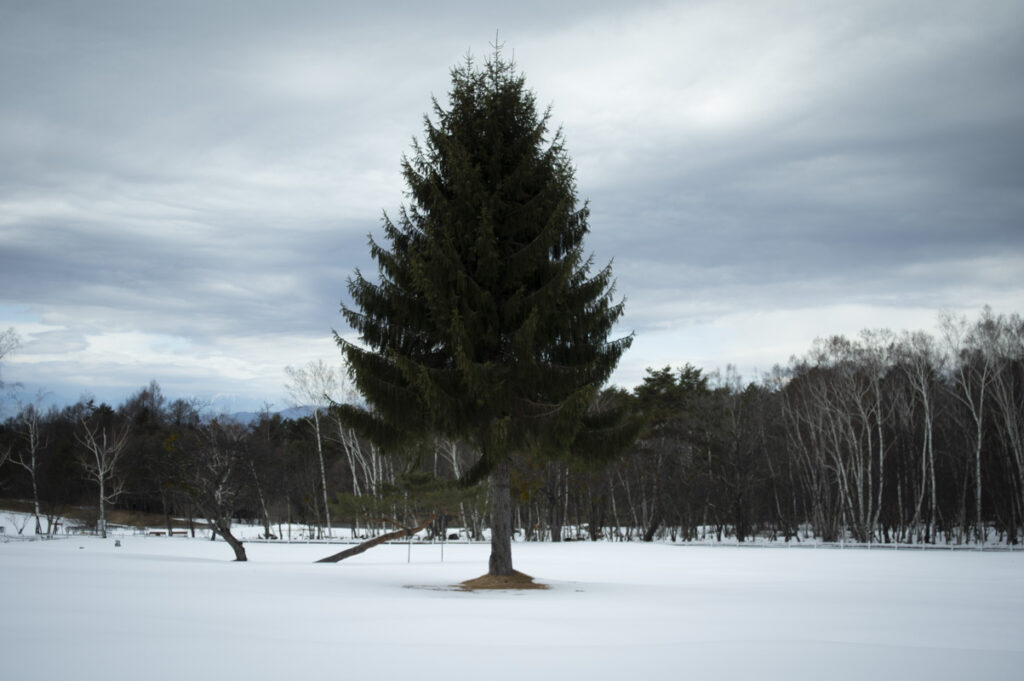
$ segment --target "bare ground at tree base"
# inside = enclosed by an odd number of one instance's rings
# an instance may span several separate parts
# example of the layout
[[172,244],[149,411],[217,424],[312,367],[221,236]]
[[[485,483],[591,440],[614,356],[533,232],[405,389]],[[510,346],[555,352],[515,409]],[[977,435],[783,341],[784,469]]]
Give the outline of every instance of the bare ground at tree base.
[[550,588],[546,585],[534,582],[534,578],[530,576],[514,570],[512,575],[486,575],[462,582],[455,587],[468,591],[483,590],[487,589],[494,590],[544,590]]

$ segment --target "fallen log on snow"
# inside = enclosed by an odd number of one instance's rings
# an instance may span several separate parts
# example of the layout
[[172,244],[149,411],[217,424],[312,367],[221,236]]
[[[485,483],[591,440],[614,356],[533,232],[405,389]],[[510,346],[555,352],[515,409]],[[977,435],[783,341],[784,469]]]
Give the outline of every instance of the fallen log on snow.
[[381,535],[363,542],[353,547],[316,561],[316,563],[335,563],[347,558],[360,554],[377,545],[393,540],[412,535],[424,529],[436,520],[441,515],[439,511],[418,526],[414,528],[405,528]]

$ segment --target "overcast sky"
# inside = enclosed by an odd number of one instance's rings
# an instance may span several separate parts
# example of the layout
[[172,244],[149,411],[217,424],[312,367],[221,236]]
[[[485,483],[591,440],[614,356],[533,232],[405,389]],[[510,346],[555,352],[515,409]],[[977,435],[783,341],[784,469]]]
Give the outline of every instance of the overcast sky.
[[678,2],[352,3],[330,2],[0,2],[0,330],[14,326],[24,343],[2,366],[4,382],[21,382],[23,396],[48,389],[52,401],[73,401],[85,392],[114,404],[155,378],[169,397],[198,396],[225,410],[285,405],[284,366],[340,359],[330,332],[349,333],[338,310],[354,267],[373,273],[366,236],[380,234],[381,211],[397,212],[405,196],[398,166],[436,96],[444,103],[451,67],[468,53],[486,57],[497,30],[542,104],[550,103],[577,167],[578,190],[592,208],[589,248],[599,264],[611,260],[627,309],[621,331],[637,334],[613,381],[630,388],[652,367],[692,363],[710,370],[732,363],[750,377],[807,350],[815,337],[879,327],[933,330],[940,309],[975,317],[986,303],[999,312],[1024,312],[1024,2],[944,2]]

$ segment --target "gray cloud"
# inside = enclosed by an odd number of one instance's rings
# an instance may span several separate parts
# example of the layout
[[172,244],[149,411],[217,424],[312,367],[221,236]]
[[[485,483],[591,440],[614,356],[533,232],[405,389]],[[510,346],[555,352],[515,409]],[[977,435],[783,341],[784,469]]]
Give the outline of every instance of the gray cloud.
[[890,319],[897,310],[976,309],[986,302],[1020,309],[1024,296],[1019,266],[1024,247],[1024,160],[1023,7],[1013,2],[805,3],[536,3],[507,8],[403,4],[399,10],[325,2],[146,4],[105,1],[97,3],[7,3],[0,7],[0,302],[0,324],[23,327],[29,341],[4,373],[26,383],[92,390],[162,379],[179,389],[273,399],[281,368],[332,351],[329,340],[348,277],[357,266],[372,272],[365,236],[378,232],[381,210],[395,211],[403,199],[398,160],[421,129],[431,94],[444,98],[449,68],[471,49],[480,55],[498,28],[542,103],[553,102],[553,123],[563,123],[582,195],[592,201],[592,247],[600,263],[614,258],[620,292],[629,299],[626,323],[651,339],[619,380],[637,380],[640,362],[731,361],[707,348],[744,354],[745,318],[765,314],[765,325],[799,318],[808,333],[826,333],[809,320]]

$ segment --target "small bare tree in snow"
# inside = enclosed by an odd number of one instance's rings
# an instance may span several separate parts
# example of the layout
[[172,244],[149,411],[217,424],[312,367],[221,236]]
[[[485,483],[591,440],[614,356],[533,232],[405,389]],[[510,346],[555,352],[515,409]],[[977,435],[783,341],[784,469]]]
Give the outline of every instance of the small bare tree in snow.
[[179,483],[184,491],[234,552],[236,561],[243,562],[248,559],[243,544],[232,532],[232,518],[250,490],[249,455],[247,442],[248,428],[227,418],[214,420],[203,428],[193,431],[176,447],[180,462]]
[[[33,502],[33,513],[35,521],[35,534],[42,534],[40,518],[41,514],[38,487],[38,476],[39,468],[42,462],[42,455],[49,443],[48,435],[44,430],[39,409],[34,405],[29,405],[22,409],[15,420],[15,427],[23,442],[23,446],[18,449],[16,454],[11,455],[10,460],[29,474],[32,486]],[[51,526],[48,532],[52,532]]]
[[118,467],[127,449],[128,437],[130,430],[130,424],[127,420],[120,424],[115,423],[116,414],[104,404],[95,409],[90,402],[79,416],[80,430],[75,437],[85,450],[80,456],[79,460],[89,479],[97,483],[99,490],[99,513],[98,530],[102,538],[106,538],[106,505],[116,500],[124,492],[124,480],[117,475]]
[[314,431],[317,452],[320,471],[324,521],[324,531],[327,537],[331,537],[331,521],[323,442],[322,421],[326,415],[327,409],[332,403],[332,396],[338,391],[341,380],[337,370],[319,359],[310,362],[303,368],[286,367],[285,372],[289,380],[285,385],[292,405],[299,407],[312,407],[312,412],[308,419]]

